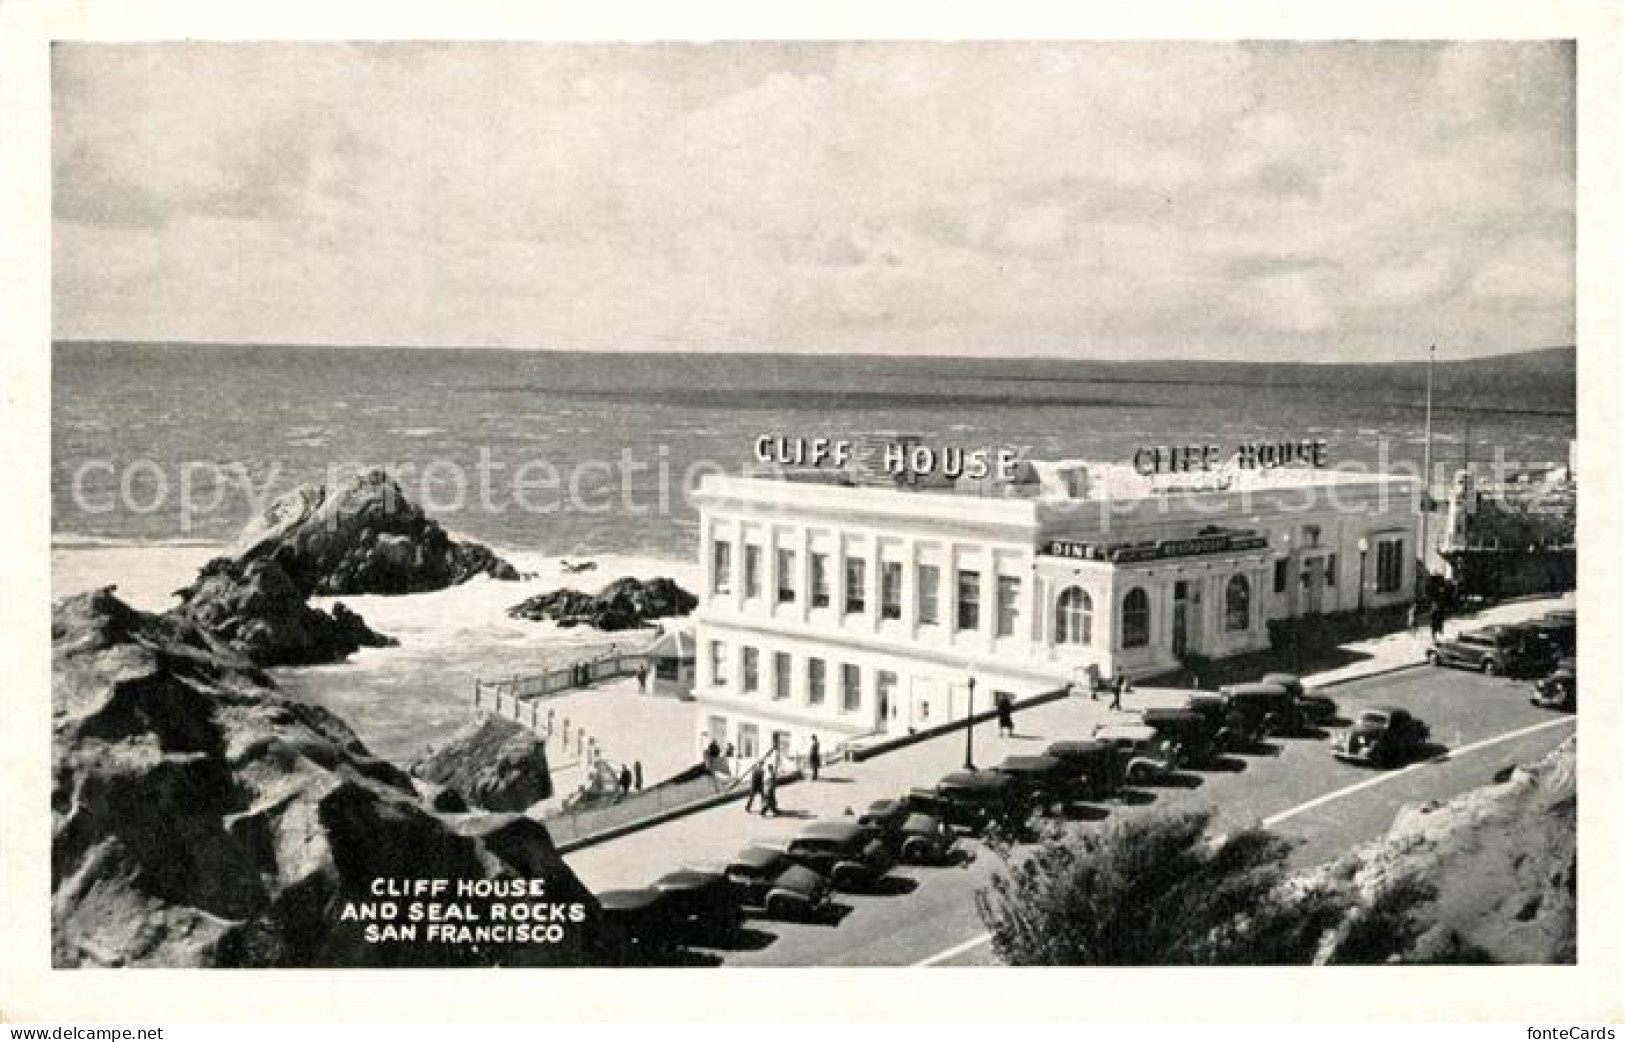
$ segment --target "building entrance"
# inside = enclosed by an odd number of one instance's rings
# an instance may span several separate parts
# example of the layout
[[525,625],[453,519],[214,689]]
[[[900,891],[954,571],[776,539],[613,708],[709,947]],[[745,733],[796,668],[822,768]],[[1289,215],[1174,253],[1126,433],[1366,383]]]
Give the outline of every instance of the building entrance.
[[1173,601],[1171,650],[1176,658],[1183,658],[1189,647],[1189,619],[1188,615],[1189,595],[1189,585],[1186,580],[1175,581],[1173,588]]
[[1325,560],[1323,556],[1304,557],[1302,577],[1302,613],[1309,615],[1322,613],[1325,575]]

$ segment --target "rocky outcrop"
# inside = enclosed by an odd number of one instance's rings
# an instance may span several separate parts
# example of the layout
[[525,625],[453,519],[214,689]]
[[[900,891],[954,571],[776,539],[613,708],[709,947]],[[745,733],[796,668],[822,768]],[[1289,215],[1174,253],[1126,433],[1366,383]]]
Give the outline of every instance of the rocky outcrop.
[[522,811],[553,794],[545,746],[537,735],[512,720],[490,713],[480,713],[446,742],[417,763],[411,771],[418,778],[455,793],[472,806],[497,811]]
[[587,625],[600,630],[615,631],[636,628],[658,618],[687,615],[697,607],[698,599],[669,578],[661,577],[646,581],[626,576],[613,582],[592,596],[574,590],[562,589],[534,596],[509,609],[510,617],[528,619],[533,621],[552,620],[563,626]]
[[52,946],[56,966],[336,966],[554,964],[578,961],[584,936],[578,925],[560,945],[366,943],[360,924],[339,918],[346,901],[368,901],[374,879],[545,880],[548,901],[593,903],[556,851],[541,823],[509,816],[439,817],[423,807],[405,773],[373,757],[343,722],[323,709],[280,698],[261,673],[220,657],[182,619],[137,613],[105,590],[66,599],[53,607]]
[[253,559],[244,563],[220,557],[205,565],[194,584],[175,593],[181,601],[169,614],[204,634],[210,644],[259,666],[305,665],[339,661],[362,647],[392,646],[397,642],[370,629],[359,615],[336,602],[330,614],[308,604],[303,593],[274,559]]
[[519,571],[481,544],[456,541],[404,494],[397,483],[382,471],[374,471],[336,486],[305,485],[279,498],[241,534],[234,557],[243,562],[258,559],[275,559],[298,589],[309,595],[405,594],[443,589],[483,574],[499,580],[518,580]]
[[1312,875],[1350,887],[1363,897],[1408,890],[1425,896],[1410,913],[1418,931],[1409,951],[1398,957],[1411,962],[1487,961],[1528,964],[1574,964],[1576,957],[1576,743],[1573,737],[1539,763],[1506,769],[1496,782],[1448,801],[1410,806],[1401,811],[1386,836],[1354,851]]

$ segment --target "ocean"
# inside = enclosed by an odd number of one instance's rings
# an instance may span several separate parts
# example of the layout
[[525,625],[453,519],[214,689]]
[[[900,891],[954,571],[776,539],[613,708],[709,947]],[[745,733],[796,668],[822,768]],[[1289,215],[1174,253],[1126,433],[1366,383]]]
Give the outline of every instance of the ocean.
[[[738,355],[621,355],[388,349],[61,344],[53,355],[53,593],[58,596],[109,583],[141,609],[163,610],[203,563],[231,543],[260,501],[343,468],[385,466],[454,533],[485,542],[536,577],[516,584],[480,580],[440,593],[343,599],[400,647],[365,650],[339,665],[274,671],[284,692],[337,711],[377,754],[406,765],[469,718],[473,679],[529,672],[628,638],[508,619],[505,609],[535,593],[570,584],[591,591],[622,575],[669,576],[696,589],[695,514],[683,495],[684,475],[709,467],[732,471],[751,462],[758,436],[860,438],[902,430],[941,445],[1022,447],[1039,457],[1127,460],[1139,445],[1325,439],[1330,463],[1420,464],[1423,438],[1423,370],[1418,366],[1353,367]],[[1435,415],[1434,455],[1449,468],[1461,459],[1564,460],[1575,432],[1574,388],[1570,365],[1441,365]],[[655,780],[690,763],[697,751],[688,703],[653,705],[624,690],[574,694],[552,707],[594,737],[612,761],[642,760]],[[527,465],[531,479],[551,467],[560,484],[522,498],[513,493],[512,477]],[[591,557],[599,567],[585,577],[564,574],[562,558]],[[564,792],[574,783],[567,770],[554,779]],[[482,466],[490,487],[483,499],[477,487]]]
[[[621,355],[465,350],[178,346],[74,343],[56,347],[53,386],[53,531],[63,538],[105,542],[230,541],[253,512],[252,490],[280,491],[323,478],[331,465],[390,466],[454,531],[492,544],[565,553],[689,554],[695,516],[681,492],[682,477],[701,465],[733,470],[752,461],[752,444],[760,434],[847,437],[904,430],[940,445],[1021,447],[1042,458],[1128,459],[1139,445],[1325,438],[1331,463],[1421,463],[1423,433],[1423,370],[1418,366],[1301,366],[695,354]],[[1498,447],[1512,460],[1563,460],[1575,431],[1573,374],[1490,364],[1445,366],[1436,399],[1434,451],[1438,460],[1491,459]],[[529,462],[531,479],[556,472],[561,488],[511,496],[513,475]],[[184,464],[208,464],[191,470],[190,507],[181,494]],[[483,461],[492,493],[480,500],[478,472]],[[241,468],[216,484],[214,466]]]

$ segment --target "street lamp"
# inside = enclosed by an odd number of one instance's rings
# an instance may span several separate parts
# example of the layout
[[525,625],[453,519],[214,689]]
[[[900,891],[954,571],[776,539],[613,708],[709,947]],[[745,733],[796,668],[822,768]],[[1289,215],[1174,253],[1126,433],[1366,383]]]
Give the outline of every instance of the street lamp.
[[965,752],[964,769],[969,770],[976,770],[973,759],[974,707],[974,698],[976,683],[975,674],[971,673],[967,678],[967,689],[968,693],[965,738]]
[[1366,584],[1366,563],[1370,545],[1367,537],[1361,535],[1356,544],[1360,563],[1357,608],[1363,621],[1365,606]]

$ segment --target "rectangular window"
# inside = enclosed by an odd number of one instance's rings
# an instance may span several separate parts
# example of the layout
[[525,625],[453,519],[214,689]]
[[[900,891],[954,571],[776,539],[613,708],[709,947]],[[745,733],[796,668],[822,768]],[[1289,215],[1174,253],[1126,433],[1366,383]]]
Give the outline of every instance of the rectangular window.
[[829,607],[830,597],[827,554],[813,553],[810,558],[812,572],[811,577],[811,607]]
[[744,548],[744,571],[745,597],[750,598],[760,597],[761,593],[761,572],[762,552],[761,547],[747,544]]
[[740,723],[738,727],[738,756],[748,760],[753,759],[758,755],[759,731],[757,724]]
[[1287,592],[1289,561],[1281,558],[1274,563],[1274,577],[1273,588],[1275,593],[1280,594]]
[[1021,585],[1021,581],[1018,577],[998,576],[997,581],[997,636],[1012,636],[1016,631]]
[[790,697],[792,680],[791,679],[792,661],[790,653],[778,652],[774,654],[774,681],[773,698],[778,699],[786,699]]
[[845,563],[845,612],[849,614],[862,614],[866,608],[866,561],[861,558],[848,558]]
[[732,583],[731,562],[731,544],[725,541],[718,540],[713,545],[712,593],[717,594],[731,594]]
[[980,573],[973,570],[960,570],[958,574],[957,599],[957,629],[961,631],[974,631],[979,629],[980,611]]
[[796,595],[796,577],[797,555],[794,550],[781,549],[777,552],[778,570],[778,590],[777,597],[778,603],[794,603]]
[[881,619],[900,619],[902,615],[902,565],[898,562],[883,562],[881,574]]
[[1327,559],[1325,577],[1325,585],[1328,587],[1335,587],[1337,582],[1337,565],[1338,561],[1337,554],[1333,553],[1328,555]]
[[940,569],[936,566],[923,564],[918,566],[917,575],[918,621],[920,625],[938,625],[940,621]]
[[843,664],[841,668],[841,709],[845,712],[855,712],[861,707],[861,674],[858,665]]
[[809,705],[820,705],[825,701],[826,679],[826,664],[824,660],[819,658],[808,658],[807,663],[807,701]]
[[742,649],[742,690],[746,693],[753,693],[759,690],[759,649],[748,646]]
[[725,644],[721,641],[714,640],[709,643],[712,684],[720,687],[727,685],[727,650]]
[[1404,542],[1399,539],[1381,540],[1377,545],[1377,561],[1376,590],[1380,593],[1391,593],[1398,592],[1402,586],[1404,570]]

